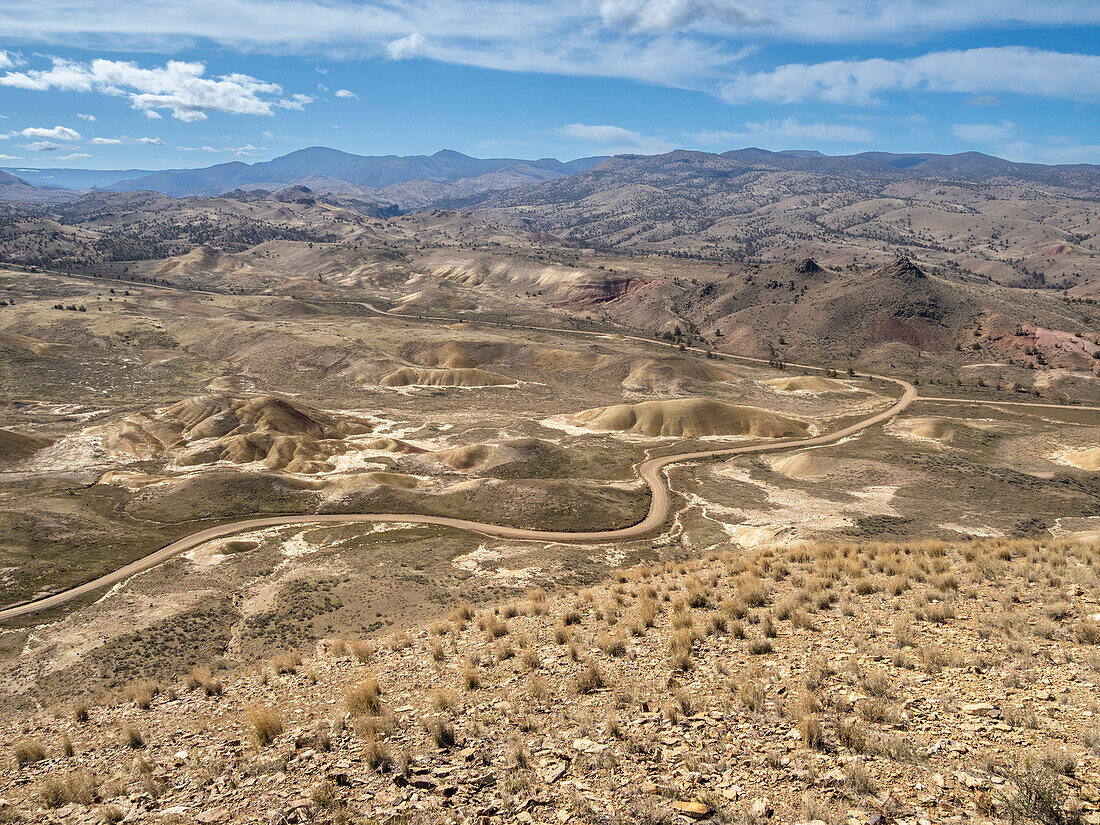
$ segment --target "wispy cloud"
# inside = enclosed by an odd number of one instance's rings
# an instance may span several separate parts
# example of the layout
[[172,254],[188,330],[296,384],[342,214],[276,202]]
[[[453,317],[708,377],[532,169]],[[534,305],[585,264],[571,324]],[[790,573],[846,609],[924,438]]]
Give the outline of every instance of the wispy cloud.
[[877,58],[852,61],[831,61],[814,64],[787,64],[768,71],[739,74],[721,87],[721,95],[732,104],[759,101],[778,103],[817,101],[842,104],[864,105],[878,102],[883,94],[902,91],[952,92],[958,93],[1002,92],[1074,99],[1088,99],[1100,96],[1100,56],[1054,52],[1022,47],[986,47],[977,49],[932,52],[918,57],[893,60]]
[[598,7],[603,24],[608,27],[652,34],[686,29],[701,23],[716,22],[735,29],[755,29],[775,26],[777,22],[775,18],[761,9],[758,5],[727,0],[601,0]]
[[762,122],[747,122],[741,131],[712,131],[699,133],[691,137],[699,144],[717,146],[743,146],[751,144],[770,149],[784,149],[797,148],[794,143],[872,143],[876,136],[866,128],[854,125],[818,122],[802,122],[792,118],[785,119]]
[[175,118],[187,122],[203,120],[212,112],[254,115],[271,115],[278,109],[300,109],[313,99],[303,94],[285,95],[281,85],[238,73],[211,78],[205,76],[205,65],[200,62],[169,61],[165,66],[144,69],[133,62],[99,59],[86,63],[53,57],[51,68],[10,71],[0,77],[0,85],[21,89],[43,91],[54,89],[66,91],[90,92],[127,97],[132,107],[151,117],[160,118],[159,109],[169,110]]
[[1005,120],[999,123],[956,124],[951,127],[952,133],[959,138],[970,143],[985,144],[990,144],[1004,141],[1012,135],[1016,127],[1013,122]]
[[334,93],[335,97],[345,99],[357,99],[358,95],[351,91],[346,89],[339,89]]
[[581,123],[572,123],[560,127],[556,130],[558,134],[577,141],[597,146],[600,150],[616,154],[627,153],[660,153],[674,149],[676,145],[658,137],[647,135],[615,125],[593,125]]
[[92,138],[89,142],[92,145],[116,145],[131,144],[154,145],[163,145],[165,141],[160,138],[143,136],[138,138],[120,137],[111,138],[101,137]]
[[1070,139],[1062,139],[1045,143],[1037,143],[1022,141],[1015,141],[996,146],[994,151],[997,155],[1014,161],[1050,164],[1072,164],[1085,163],[1100,164],[1100,144],[1090,144],[1077,142]]
[[266,151],[266,147],[247,144],[246,145],[234,147],[217,147],[209,145],[195,146],[188,146],[180,145],[175,147],[177,151],[186,152],[221,153],[232,154],[239,157],[260,157],[262,152]]
[[618,35],[647,37],[697,32],[734,38],[750,36],[802,41],[871,42],[886,38],[910,39],[923,33],[953,31],[980,26],[995,27],[1100,24],[1100,6],[1092,0],[974,0],[966,4],[951,0],[422,0],[398,3],[370,0],[196,0],[183,5],[169,0],[119,0],[107,5],[98,0],[38,0],[34,5],[8,0],[0,5],[0,31],[13,40],[89,45],[144,46],[155,44],[164,51],[189,46],[199,40],[283,53],[293,49],[330,56],[333,46],[359,54],[366,50],[377,53],[385,44],[416,33],[429,40],[449,43],[529,44],[535,49],[562,42],[564,34],[593,41]]
[[70,128],[58,125],[53,127],[28,127],[11,134],[17,134],[27,138],[34,138],[54,140],[70,141],[79,140],[81,137],[80,133]]

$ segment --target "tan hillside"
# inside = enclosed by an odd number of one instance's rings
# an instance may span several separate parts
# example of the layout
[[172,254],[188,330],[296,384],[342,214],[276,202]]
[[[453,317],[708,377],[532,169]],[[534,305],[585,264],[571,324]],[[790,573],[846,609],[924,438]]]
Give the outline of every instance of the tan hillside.
[[650,436],[698,437],[703,436],[736,435],[775,438],[807,435],[809,429],[806,423],[763,409],[735,405],[704,398],[690,398],[662,401],[650,401],[637,404],[622,404],[585,410],[568,417],[570,423],[596,431],[630,432]]

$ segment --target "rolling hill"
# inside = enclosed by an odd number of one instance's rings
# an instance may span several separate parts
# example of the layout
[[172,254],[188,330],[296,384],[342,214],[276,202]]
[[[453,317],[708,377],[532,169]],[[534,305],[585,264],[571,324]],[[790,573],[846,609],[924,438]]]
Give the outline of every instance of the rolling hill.
[[681,150],[654,156],[618,156],[566,178],[488,195],[464,207],[486,218],[556,235],[577,245],[732,262],[789,260],[811,256],[831,265],[886,263],[902,254],[932,266],[952,266],[1008,284],[1064,289],[1081,296],[1096,293],[1099,271],[1095,255],[1100,243],[1100,167],[1018,164],[975,153],[948,156],[872,154],[836,157],[746,149],[719,155]]

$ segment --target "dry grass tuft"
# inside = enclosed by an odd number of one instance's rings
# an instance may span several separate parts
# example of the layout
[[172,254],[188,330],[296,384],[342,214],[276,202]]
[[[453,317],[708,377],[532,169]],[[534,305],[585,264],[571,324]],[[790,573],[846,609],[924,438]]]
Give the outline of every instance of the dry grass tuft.
[[589,664],[575,677],[573,685],[575,693],[583,695],[589,694],[604,687],[605,683],[604,677],[598,668],[593,664]]
[[270,664],[273,670],[276,675],[295,674],[302,661],[301,655],[296,652],[290,651],[278,654],[270,659]]
[[13,749],[13,755],[17,765],[21,766],[35,763],[46,759],[47,754],[45,746],[39,741],[31,738],[26,738],[17,742]]
[[120,739],[125,746],[135,750],[145,748],[146,742],[143,733],[137,728],[128,724],[124,724],[120,729]]
[[347,649],[355,659],[361,663],[366,663],[375,657],[375,647],[366,640],[352,640],[347,642]]
[[250,706],[246,711],[246,721],[256,745],[261,748],[267,747],[274,743],[284,731],[284,725],[281,715],[274,708],[266,706]]
[[88,702],[83,700],[79,700],[74,703],[72,710],[72,716],[74,721],[79,724],[84,724],[89,721],[90,713],[90,706]]
[[380,687],[377,678],[373,676],[369,676],[356,684],[345,688],[343,695],[346,709],[354,716],[367,715],[379,715],[382,708]]
[[133,702],[139,708],[143,710],[147,710],[151,707],[153,700],[161,693],[161,685],[155,680],[148,679],[136,682],[127,687],[124,693],[126,699]]

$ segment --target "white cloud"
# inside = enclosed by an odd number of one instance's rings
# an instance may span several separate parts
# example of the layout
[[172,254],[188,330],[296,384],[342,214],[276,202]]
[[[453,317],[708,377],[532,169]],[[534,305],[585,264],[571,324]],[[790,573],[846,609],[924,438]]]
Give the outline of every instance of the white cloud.
[[877,102],[882,94],[901,91],[919,91],[972,93],[996,91],[1074,99],[1088,99],[1100,95],[1100,56],[1052,52],[1022,47],[986,47],[973,49],[927,53],[919,57],[894,60],[877,58],[852,61],[832,61],[815,64],[787,64],[770,71],[739,74],[721,87],[721,95],[732,104],[759,101],[788,103],[809,100],[846,104],[869,104]]
[[260,153],[264,151],[267,147],[258,147],[251,144],[247,144],[239,147],[226,147],[220,151],[232,153],[236,156],[241,157],[260,157]]
[[205,65],[200,62],[169,61],[164,67],[143,68],[132,62],[97,59],[87,64],[54,57],[51,68],[10,72],[0,76],[0,85],[23,89],[42,91],[52,89],[67,91],[92,92],[128,98],[132,107],[155,119],[160,117],[159,109],[169,110],[175,118],[187,122],[202,120],[211,112],[256,115],[272,115],[277,108],[300,109],[313,99],[299,94],[284,97],[281,85],[238,73],[211,78],[205,76]]
[[86,153],[74,153],[57,157],[53,159],[55,160],[63,161],[86,159],[92,158],[93,155]]
[[94,122],[96,119],[95,115],[83,113],[78,113],[76,118],[90,122]]
[[627,153],[660,153],[674,149],[674,145],[660,138],[646,135],[614,125],[593,125],[581,123],[572,123],[560,127],[556,130],[559,134],[572,139],[599,146],[602,151],[616,154]]
[[148,145],[163,145],[164,141],[160,138],[152,137],[124,138],[110,138],[98,137],[90,140],[89,143],[93,145],[121,145],[127,143],[132,143]]
[[756,28],[775,24],[775,20],[757,6],[728,0],[601,0],[598,7],[604,25],[613,28],[646,33],[658,33],[683,29],[699,23],[716,22],[735,28]]
[[79,140],[81,137],[80,133],[72,129],[60,125],[53,127],[28,127],[16,133],[28,138],[36,138],[54,140],[70,141]]
[[563,126],[558,129],[559,133],[569,137],[600,143],[616,143],[642,140],[643,136],[639,133],[615,125],[591,125],[580,123],[574,123]]
[[16,56],[4,50],[0,50],[0,69],[7,69],[18,65],[18,60]]
[[404,37],[393,40],[386,44],[386,51],[390,58],[396,60],[410,59],[425,54],[427,45],[427,40],[422,34],[414,32]]
[[304,94],[296,93],[287,98],[278,101],[274,104],[277,108],[299,110],[303,110],[305,106],[314,101],[314,97]]
[[[185,4],[167,0],[37,0],[0,0],[0,30],[12,42],[63,44],[66,48],[136,49],[167,52],[208,43],[231,49],[280,55],[296,53],[327,60],[355,57],[421,58],[452,64],[508,71],[622,78],[718,93],[722,87],[731,101],[832,100],[845,103],[870,101],[889,91],[921,89],[979,94],[988,91],[1016,91],[1053,96],[1086,97],[1053,59],[1015,82],[1015,62],[996,62],[996,52],[1007,60],[1012,49],[986,49],[995,60],[984,60],[974,49],[972,81],[969,65],[936,67],[938,58],[967,52],[940,52],[924,58],[846,61],[789,67],[754,74],[736,73],[734,63],[758,44],[815,42],[911,45],[932,34],[980,29],[1100,25],[1100,4],[1094,0],[877,0],[413,0],[191,0]],[[188,77],[183,85],[166,82],[163,90],[86,79],[92,65],[72,64],[83,71],[57,73],[90,90],[125,96],[151,119],[168,110],[181,119],[200,119],[213,111],[260,114],[307,103],[284,95],[278,85],[242,75]],[[0,64],[15,85],[35,82],[35,73]],[[1092,63],[1074,76],[1100,75]]]
[[149,109],[144,112],[144,114],[148,119],[155,120],[162,120],[164,116],[155,110]]
[[33,4],[8,0],[0,5],[0,30],[13,41],[53,42],[74,45],[158,46],[164,51],[201,40],[282,54],[292,50],[327,56],[344,51],[377,53],[385,44],[418,33],[430,41],[508,43],[542,49],[555,43],[562,49],[564,35],[593,40],[618,31],[651,33],[690,30],[736,34],[747,30],[775,38],[806,41],[875,42],[886,36],[907,40],[924,32],[956,31],[976,27],[1086,25],[1100,23],[1100,5],[1093,0],[978,0],[960,4],[957,0],[418,0],[414,2],[386,2],[382,0],[192,0],[184,5],[170,0],[38,0]]
[[875,139],[874,134],[866,128],[854,125],[816,122],[800,122],[793,118],[763,122],[745,122],[743,131],[731,131],[704,132],[693,136],[699,144],[742,147],[750,144],[774,150],[804,148],[793,144],[801,141],[808,144],[825,143],[872,143]]
[[262,152],[266,151],[266,147],[247,144],[243,146],[217,148],[210,145],[205,145],[196,147],[179,145],[175,147],[178,151],[187,152],[224,153],[228,153],[233,154],[239,157],[260,157]]
[[63,144],[56,143],[48,141],[36,141],[24,146],[31,151],[40,152],[48,152],[57,151],[66,148]]
[[1083,163],[1100,164],[1100,144],[1080,144],[1070,140],[1063,139],[1044,144],[1018,141],[997,146],[994,151],[996,155],[1013,161],[1049,164],[1078,164]]
[[952,133],[957,137],[969,143],[990,144],[1006,140],[1012,135],[1015,129],[1015,124],[1006,120],[999,123],[956,124],[951,127]]
[[0,154],[0,160],[19,160],[22,158],[19,156],[5,154]]
[[357,99],[358,95],[351,91],[346,89],[339,89],[334,93],[336,98],[351,99]]
[[[445,63],[511,71],[638,79],[655,83],[699,88],[698,79],[711,78],[744,53],[743,43],[725,44],[687,34],[622,31],[604,26],[595,0],[539,0],[419,0],[413,3],[291,0],[198,0],[183,5],[162,0],[120,0],[107,6],[92,0],[41,0],[34,15],[6,11],[12,0],[0,0],[0,31],[13,38],[75,46],[171,51],[203,40],[252,52],[323,54],[327,57],[387,56],[394,60],[421,57]],[[706,0],[716,8],[725,0]]]

